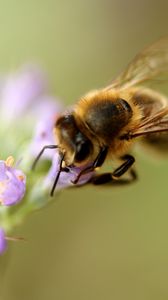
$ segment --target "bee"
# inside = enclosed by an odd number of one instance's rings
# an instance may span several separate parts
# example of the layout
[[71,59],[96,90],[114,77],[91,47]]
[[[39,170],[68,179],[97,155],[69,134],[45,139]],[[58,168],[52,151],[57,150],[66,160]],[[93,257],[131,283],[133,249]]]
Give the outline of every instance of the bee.
[[111,172],[94,175],[90,182],[97,185],[114,182],[122,183],[122,176],[129,171],[131,176],[127,183],[136,180],[136,174],[132,167],[136,159],[130,153],[134,143],[140,137],[148,142],[158,146],[161,140],[164,145],[164,139],[168,139],[168,105],[168,99],[163,95],[150,88],[144,86],[144,84],[154,79],[159,75],[168,72],[168,37],[165,37],[146,48],[136,56],[123,72],[106,87],[92,91],[81,97],[71,112],[67,112],[61,115],[57,120],[54,129],[54,133],[58,141],[58,145],[47,145],[41,150],[34,163],[34,167],[45,149],[50,148],[50,149],[57,148],[60,154],[60,167],[51,192],[52,197],[61,172],[68,168],[76,166],[83,168],[73,182],[75,184],[78,182],[81,176],[102,166],[106,160],[120,159],[121,163],[115,170]]

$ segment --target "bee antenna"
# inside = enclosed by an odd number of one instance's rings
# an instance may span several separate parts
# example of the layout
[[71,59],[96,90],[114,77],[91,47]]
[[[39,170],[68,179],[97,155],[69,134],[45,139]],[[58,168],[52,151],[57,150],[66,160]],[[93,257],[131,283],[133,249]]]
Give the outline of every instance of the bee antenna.
[[36,166],[37,163],[42,155],[46,149],[54,149],[58,148],[58,145],[47,145],[43,147],[35,159],[32,165],[32,168],[30,169],[34,170]]
[[54,194],[54,192],[58,182],[62,169],[62,165],[65,155],[65,153],[63,153],[61,157],[60,162],[59,170],[56,176],[53,186],[51,190],[50,196],[52,197]]

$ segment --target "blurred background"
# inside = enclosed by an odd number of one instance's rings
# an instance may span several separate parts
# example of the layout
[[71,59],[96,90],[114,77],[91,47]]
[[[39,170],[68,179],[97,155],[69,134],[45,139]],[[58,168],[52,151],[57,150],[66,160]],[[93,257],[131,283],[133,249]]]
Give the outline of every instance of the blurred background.
[[[63,191],[55,197],[55,201],[45,209],[30,216],[27,221],[15,231],[28,239],[27,243],[11,243],[9,254],[0,260],[1,277],[0,286],[0,299],[5,300],[35,300],[39,299],[80,300],[114,300],[127,299],[131,300],[168,299],[168,183],[168,159],[163,160],[157,157],[151,159],[141,151],[136,151],[136,165],[139,175],[139,182],[126,187],[96,188],[91,186]],[[91,89],[103,86],[122,70],[138,51],[147,45],[168,33],[168,2],[163,0],[149,0],[145,1],[129,0],[88,0],[82,1],[52,0],[30,1],[20,0],[0,0],[0,72],[10,72],[26,62],[34,62],[40,65],[47,73],[53,95],[57,96],[67,105],[73,104],[81,95]]]

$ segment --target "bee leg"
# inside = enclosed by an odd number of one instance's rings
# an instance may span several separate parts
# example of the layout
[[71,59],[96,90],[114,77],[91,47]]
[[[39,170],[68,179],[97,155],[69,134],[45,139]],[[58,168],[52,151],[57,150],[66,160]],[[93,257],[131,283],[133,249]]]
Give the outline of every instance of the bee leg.
[[112,175],[113,179],[117,179],[123,175],[123,174],[127,172],[128,169],[132,166],[135,161],[134,157],[130,155],[126,155],[121,158],[126,161],[112,173]]
[[94,176],[91,180],[91,184],[92,183],[96,185],[104,184],[112,182],[115,184],[126,184],[137,179],[137,177],[136,172],[132,169],[130,169],[130,173],[131,177],[130,179],[118,179],[131,167],[135,160],[133,156],[129,155],[125,155],[122,159],[126,160],[121,166],[117,168],[114,172],[110,173],[105,173],[98,175]]
[[65,171],[65,168],[62,168],[62,164],[64,160],[65,154],[66,153],[62,154],[61,155],[60,164],[58,174],[57,172],[56,177],[50,193],[51,198],[54,194],[54,192],[56,188],[56,186],[58,182],[60,175],[62,171]]
[[44,146],[37,156],[33,163],[32,168],[32,170],[34,170],[36,166],[37,163],[42,155],[46,149],[55,149],[59,147],[56,145],[47,145],[45,146]]
[[92,171],[94,171],[95,168],[102,166],[102,165],[104,162],[106,158],[108,150],[108,147],[106,146],[102,148],[101,148],[95,160],[92,165],[82,170],[78,175],[74,181],[70,181],[74,184],[78,184],[77,183],[82,175],[86,174]]

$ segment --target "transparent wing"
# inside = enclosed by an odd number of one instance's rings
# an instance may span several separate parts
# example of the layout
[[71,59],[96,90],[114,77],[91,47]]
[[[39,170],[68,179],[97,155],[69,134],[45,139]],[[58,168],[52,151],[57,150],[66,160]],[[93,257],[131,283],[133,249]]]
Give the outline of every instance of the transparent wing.
[[153,44],[146,48],[135,57],[130,63],[127,67],[125,71],[120,74],[109,86],[104,89],[107,90],[115,88],[125,89],[139,84],[146,81],[146,82],[151,80],[158,76],[158,75],[168,73],[168,37],[164,37]]
[[166,107],[164,108],[154,115],[150,117],[145,119],[142,123],[138,125],[138,127],[133,129],[130,133],[131,138],[136,138],[134,137],[142,136],[154,133],[168,132],[168,107]]

